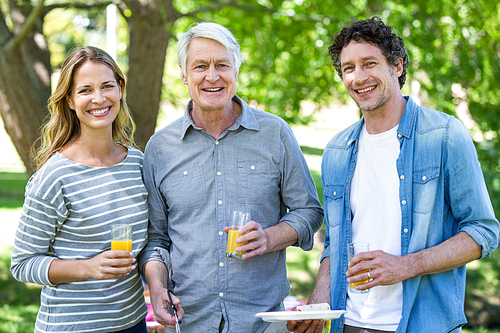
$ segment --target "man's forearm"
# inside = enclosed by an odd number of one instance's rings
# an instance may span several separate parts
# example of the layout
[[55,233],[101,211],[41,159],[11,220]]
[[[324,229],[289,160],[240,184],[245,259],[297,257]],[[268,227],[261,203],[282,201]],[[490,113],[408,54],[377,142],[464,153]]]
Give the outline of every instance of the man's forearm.
[[442,243],[430,248],[408,255],[407,256],[411,263],[407,267],[412,267],[411,272],[411,276],[418,276],[438,273],[448,271],[464,265],[481,257],[481,247],[476,243],[472,237],[465,232],[459,232],[458,234],[450,238]]
[[311,304],[323,303],[327,303],[331,305],[330,284],[330,258],[326,256],[321,263],[319,268],[316,282],[315,287],[309,299],[308,303]]
[[147,282],[150,289],[163,288],[168,288],[168,270],[164,263],[159,261],[147,261],[143,266],[143,274]]
[[266,233],[267,243],[267,252],[271,252],[278,251],[292,245],[297,243],[298,239],[298,235],[294,228],[284,221],[276,225],[265,229],[264,232]]

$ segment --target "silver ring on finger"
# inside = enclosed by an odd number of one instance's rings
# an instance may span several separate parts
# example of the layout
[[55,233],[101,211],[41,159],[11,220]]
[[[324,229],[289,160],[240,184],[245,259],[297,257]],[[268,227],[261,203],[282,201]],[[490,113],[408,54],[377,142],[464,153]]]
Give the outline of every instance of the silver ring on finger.
[[257,238],[256,240],[258,243],[258,247],[256,248],[261,247],[261,244],[259,240]]

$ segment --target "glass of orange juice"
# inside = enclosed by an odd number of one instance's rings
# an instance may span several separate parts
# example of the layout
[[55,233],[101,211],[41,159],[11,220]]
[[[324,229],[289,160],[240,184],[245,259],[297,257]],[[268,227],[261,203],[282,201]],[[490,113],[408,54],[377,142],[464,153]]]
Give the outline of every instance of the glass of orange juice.
[[[116,224],[112,226],[111,235],[111,249],[113,250],[132,251],[132,227],[129,225],[120,224]],[[130,266],[128,265],[119,266],[119,267]]]
[[[358,242],[354,243],[348,243],[348,259],[349,261],[355,256],[360,253],[370,251],[369,248],[369,243],[363,242]],[[368,293],[369,289],[362,290],[358,290],[354,288],[358,285],[359,285],[367,283],[371,280],[367,279],[362,281],[351,283],[350,284],[350,292],[355,293]],[[359,273],[355,275],[357,275],[368,272],[368,270],[364,270],[366,271],[362,271]]]
[[237,252],[236,247],[245,245],[247,242],[237,244],[236,239],[241,236],[238,232],[240,228],[244,226],[248,222],[250,221],[250,213],[246,213],[237,211],[232,211],[231,215],[230,224],[230,228],[228,234],[226,257],[229,258],[244,260],[242,256],[245,252]]

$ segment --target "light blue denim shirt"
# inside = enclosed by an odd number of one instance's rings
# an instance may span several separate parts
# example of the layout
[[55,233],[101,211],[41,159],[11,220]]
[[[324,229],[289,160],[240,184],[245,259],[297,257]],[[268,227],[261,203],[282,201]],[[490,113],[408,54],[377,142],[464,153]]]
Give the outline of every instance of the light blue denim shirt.
[[[418,106],[411,98],[407,97],[407,104],[397,132],[400,143],[400,154],[396,162],[400,183],[399,194],[402,217],[401,236],[401,255],[417,252],[439,244],[461,231],[467,232],[482,248],[482,256],[490,256],[498,244],[499,224],[495,216],[470,134],[464,125],[457,119],[444,113]],[[345,273],[347,268],[346,246],[351,236],[351,212],[349,202],[350,181],[355,170],[359,136],[364,120],[362,119],[334,137],[325,148],[322,164],[322,183],[324,191],[325,220],[327,225],[324,257],[330,257],[331,272],[331,294],[332,308],[346,308],[347,284]],[[467,323],[464,312],[465,278],[465,265],[447,272],[416,277],[403,281],[403,303],[402,318],[396,332],[428,332],[430,324],[433,332],[449,332]],[[332,322],[332,332],[341,333],[345,322],[342,318]]]
[[218,332],[221,319],[225,321],[224,332],[262,332],[269,324],[254,316],[258,312],[277,310],[290,289],[285,264],[285,249],[244,260],[229,259],[225,258],[227,235],[222,229],[229,225],[230,211],[235,210],[250,212],[252,219],[267,228],[285,221],[297,231],[298,245],[305,250],[312,249],[314,234],[323,224],[323,213],[310,172],[290,127],[279,117],[250,107],[237,96],[232,99],[242,106],[242,114],[217,140],[194,124],[189,115],[193,101],[188,102],[184,116],[154,135],[147,144],[144,160],[144,180],[149,193],[150,220],[149,229],[149,242],[140,259],[140,267],[149,260],[163,261],[167,265],[174,294],[178,297],[185,312],[181,325],[181,332]]

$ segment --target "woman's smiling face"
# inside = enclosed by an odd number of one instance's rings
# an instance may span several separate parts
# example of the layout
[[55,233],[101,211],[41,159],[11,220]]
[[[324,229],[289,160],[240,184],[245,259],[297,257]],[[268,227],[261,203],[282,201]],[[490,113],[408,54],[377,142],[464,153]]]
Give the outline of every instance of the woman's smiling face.
[[74,72],[71,90],[67,98],[68,105],[76,114],[80,121],[82,133],[89,130],[99,130],[106,129],[111,131],[113,122],[120,111],[120,102],[122,95],[121,88],[115,77],[113,70],[105,64],[88,61]]

